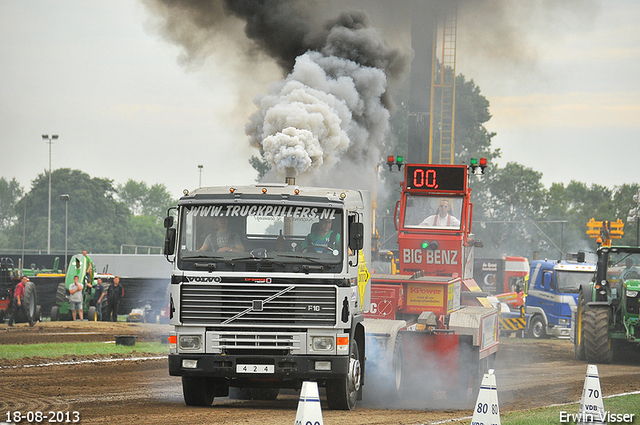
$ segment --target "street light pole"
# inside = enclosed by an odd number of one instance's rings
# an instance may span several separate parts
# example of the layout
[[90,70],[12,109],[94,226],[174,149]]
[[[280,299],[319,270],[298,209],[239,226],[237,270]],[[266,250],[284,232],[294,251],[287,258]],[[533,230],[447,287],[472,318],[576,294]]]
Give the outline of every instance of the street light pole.
[[198,165],[199,171],[199,186],[197,187],[202,187],[201,183],[201,179],[203,167],[203,165]]
[[51,176],[52,172],[51,167],[51,147],[53,140],[58,139],[58,135],[52,135],[50,139],[48,135],[42,135],[42,138],[48,142],[49,146],[49,173],[48,208],[48,231],[47,250],[47,254],[50,254],[51,244]]
[[67,194],[62,194],[64,195],[60,195],[60,199],[65,202],[65,263],[64,268],[66,274],[67,260],[67,252],[68,230],[68,207],[69,195]]

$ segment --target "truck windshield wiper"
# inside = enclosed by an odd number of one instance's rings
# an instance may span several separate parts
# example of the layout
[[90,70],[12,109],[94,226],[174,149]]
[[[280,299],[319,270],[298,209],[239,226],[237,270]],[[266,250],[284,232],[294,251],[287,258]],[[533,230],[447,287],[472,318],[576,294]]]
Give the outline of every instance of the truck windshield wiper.
[[279,255],[276,255],[280,257],[293,258],[300,259],[309,261],[313,263],[328,267],[332,267],[336,264],[321,261],[315,258],[309,256],[301,255],[277,254]]
[[275,258],[271,257],[252,257],[254,256],[250,257],[235,258],[231,261],[236,262],[250,262],[248,261],[264,262],[276,264],[284,267],[286,265],[280,261],[275,260]]
[[184,261],[197,261],[205,259],[210,260],[221,260],[226,261],[223,257],[203,254],[198,254],[194,255],[186,255],[181,257],[180,259]]

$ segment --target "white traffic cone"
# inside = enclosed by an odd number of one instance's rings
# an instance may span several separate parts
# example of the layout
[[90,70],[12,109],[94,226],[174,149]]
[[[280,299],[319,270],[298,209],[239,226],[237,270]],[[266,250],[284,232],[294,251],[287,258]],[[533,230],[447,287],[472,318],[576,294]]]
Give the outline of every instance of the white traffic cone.
[[493,369],[490,369],[487,374],[484,374],[475,406],[471,424],[482,424],[501,425],[497,392],[496,381]]
[[320,400],[318,387],[316,382],[304,381],[302,387],[294,425],[323,425]]
[[606,424],[606,413],[604,409],[603,401],[597,366],[595,365],[588,365],[584,386],[579,409],[577,425],[590,424]]

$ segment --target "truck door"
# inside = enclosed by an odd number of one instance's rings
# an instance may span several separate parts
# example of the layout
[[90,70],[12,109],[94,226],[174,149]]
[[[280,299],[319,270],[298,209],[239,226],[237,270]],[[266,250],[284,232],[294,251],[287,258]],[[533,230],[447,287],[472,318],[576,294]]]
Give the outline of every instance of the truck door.
[[547,295],[543,300],[542,304],[547,316],[548,325],[550,324],[557,325],[557,319],[561,311],[560,310],[561,306],[557,301],[558,293],[558,289],[553,270],[545,270],[542,276],[542,280],[544,285],[544,289]]
[[527,297],[527,306],[537,309],[542,309],[547,319],[552,313],[553,301],[555,297],[551,292],[552,270],[548,270],[541,269],[540,263],[535,271],[534,270],[533,277],[534,281],[529,283],[531,285],[533,282],[533,288],[529,290]]

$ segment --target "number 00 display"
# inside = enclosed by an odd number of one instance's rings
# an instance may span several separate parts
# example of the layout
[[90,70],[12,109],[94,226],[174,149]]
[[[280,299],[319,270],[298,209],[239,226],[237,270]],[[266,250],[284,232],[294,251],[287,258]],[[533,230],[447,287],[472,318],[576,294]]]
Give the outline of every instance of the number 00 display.
[[406,165],[406,184],[408,190],[425,191],[465,191],[466,166],[445,166],[423,165]]

